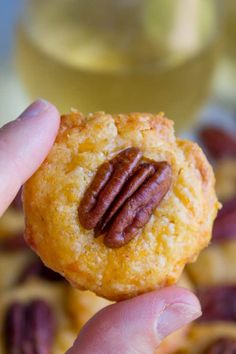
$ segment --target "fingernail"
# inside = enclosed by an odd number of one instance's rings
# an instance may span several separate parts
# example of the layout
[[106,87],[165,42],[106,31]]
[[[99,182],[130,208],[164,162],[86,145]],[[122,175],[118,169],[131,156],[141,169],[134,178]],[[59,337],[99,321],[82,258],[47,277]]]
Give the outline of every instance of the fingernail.
[[166,306],[166,307],[159,317],[157,322],[157,326],[158,336],[162,339],[169,335],[171,333],[185,326],[197,318],[201,316],[201,311],[200,306],[187,303],[174,303]]
[[43,99],[39,99],[34,102],[21,114],[19,118],[21,119],[24,118],[32,118],[41,114],[49,109],[50,103]]

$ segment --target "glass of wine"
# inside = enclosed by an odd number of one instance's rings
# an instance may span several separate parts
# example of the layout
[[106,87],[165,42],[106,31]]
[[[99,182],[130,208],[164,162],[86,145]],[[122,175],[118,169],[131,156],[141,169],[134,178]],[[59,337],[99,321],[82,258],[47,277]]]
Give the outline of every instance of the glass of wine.
[[224,15],[223,38],[223,49],[219,64],[219,67],[217,71],[215,88],[217,101],[226,106],[232,107],[235,111],[236,105],[236,0],[224,0]]
[[167,116],[175,120],[177,128],[186,128],[192,120],[208,96],[210,84],[218,49],[219,27],[218,0],[100,0],[29,0],[26,4],[23,18],[18,29],[17,38],[16,62],[21,76],[31,98],[44,97],[58,106],[61,112],[67,112],[73,107],[85,113],[102,110],[112,113],[134,111],[165,112]]

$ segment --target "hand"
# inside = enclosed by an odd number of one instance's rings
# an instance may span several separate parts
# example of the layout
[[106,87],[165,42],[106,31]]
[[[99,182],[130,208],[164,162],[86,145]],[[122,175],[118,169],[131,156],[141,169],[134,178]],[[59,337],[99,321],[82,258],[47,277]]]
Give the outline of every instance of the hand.
[[[198,317],[201,313],[200,305],[196,297],[188,291],[177,287],[171,287],[152,292],[138,297],[109,306],[98,313],[84,326],[73,346],[66,354],[152,354],[164,338],[171,333],[184,326]],[[33,174],[43,161],[48,153],[55,139],[59,126],[59,114],[55,107],[45,101],[40,100],[32,104],[19,118],[0,129],[0,175],[1,179],[0,190],[0,215],[4,212],[11,202],[22,184]]]

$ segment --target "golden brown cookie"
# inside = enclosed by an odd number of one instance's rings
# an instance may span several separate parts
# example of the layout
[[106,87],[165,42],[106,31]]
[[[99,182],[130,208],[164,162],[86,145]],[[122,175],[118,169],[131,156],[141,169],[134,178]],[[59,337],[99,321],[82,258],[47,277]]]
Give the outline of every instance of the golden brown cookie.
[[28,265],[35,257],[33,253],[27,245],[24,240],[22,231],[23,229],[23,215],[13,210],[9,209],[0,220],[0,296],[4,290],[13,286],[18,282],[21,274]]
[[[67,349],[71,347],[76,337],[77,333],[67,312],[65,306],[67,288],[62,284],[50,284],[43,281],[34,280],[13,289],[3,292],[0,297],[0,352],[4,354],[9,353],[9,349],[13,350],[12,346],[15,345],[19,351],[20,346],[16,338],[27,336],[28,331],[37,344],[37,351],[42,352],[56,354],[64,354]],[[27,310],[27,331],[23,330],[22,319],[25,315]],[[36,326],[39,330],[44,337],[37,341],[37,332],[33,332]],[[46,342],[41,339],[46,337]],[[16,315],[17,321],[13,320]],[[13,335],[17,332],[17,336]]]
[[155,354],[172,354],[177,352],[180,348],[184,348],[187,344],[188,342],[187,337],[188,331],[188,327],[184,328],[183,328],[173,333],[164,339],[158,348],[155,352]]
[[62,274],[77,288],[91,290],[97,294],[111,300],[121,300],[164,286],[175,283],[178,279],[186,263],[194,261],[201,250],[208,245],[211,236],[212,224],[219,206],[215,195],[213,172],[200,148],[192,142],[176,139],[174,135],[173,122],[165,118],[162,114],[154,115],[143,113],[135,113],[124,115],[112,115],[99,112],[86,117],[79,113],[73,113],[62,117],[60,129],[55,143],[48,157],[40,168],[26,184],[24,191],[24,206],[26,218],[26,240],[49,267]]
[[215,172],[216,180],[216,188],[217,194],[220,200],[224,201],[231,198],[231,197],[236,196],[236,158],[230,158],[232,159],[227,158],[229,159],[220,160],[216,165],[214,168]]
[[192,354],[213,354],[217,353],[222,354],[231,353],[235,353],[236,347],[236,327],[235,323],[236,317],[236,285],[222,285],[220,286],[197,287],[196,294],[201,304],[202,311],[202,315],[194,324],[191,328],[183,349],[179,353]]
[[99,311],[109,305],[113,303],[103,298],[97,296],[93,293],[89,291],[81,291],[71,287],[68,287],[67,297],[67,307],[71,318],[78,332],[82,328],[87,321]]
[[[219,348],[226,348],[229,350],[229,342],[232,343],[233,341],[234,349],[235,350],[236,336],[236,326],[234,323],[226,322],[221,322],[219,321],[217,322],[201,324],[194,324],[191,329],[188,336],[182,349],[175,354],[213,354],[217,353],[221,354],[228,353],[233,353],[236,351],[225,351]],[[213,345],[215,351],[212,351]]]
[[24,218],[23,214],[18,211],[13,209],[14,208],[9,208],[0,218],[0,242],[2,238],[7,238],[13,236],[13,238],[16,234],[21,233],[24,229]]
[[235,275],[236,259],[235,255],[236,253],[236,197],[234,197],[224,203],[222,208],[219,212],[214,224],[212,242],[210,246],[202,252],[198,259],[194,264],[190,264],[187,269],[192,280],[197,286],[206,285],[229,284],[236,284],[236,273]]
[[196,263],[190,264],[187,269],[192,280],[195,285],[200,286],[214,285],[227,284],[236,284],[236,271],[235,273],[236,265],[236,240],[232,240],[218,244],[212,245],[202,252],[198,259]]
[[6,289],[10,288],[18,283],[20,277],[22,273],[31,261],[32,259],[32,254],[26,251],[23,252],[1,252],[0,255],[0,297],[3,292]]
[[181,276],[177,284],[180,287],[188,289],[192,291],[194,288],[194,286],[187,272],[185,270],[181,275]]

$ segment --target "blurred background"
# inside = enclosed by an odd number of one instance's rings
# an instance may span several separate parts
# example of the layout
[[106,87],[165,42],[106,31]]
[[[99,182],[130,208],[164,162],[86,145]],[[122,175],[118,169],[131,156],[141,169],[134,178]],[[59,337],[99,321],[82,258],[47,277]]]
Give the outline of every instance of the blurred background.
[[[174,120],[177,132],[183,136],[189,136],[199,142],[213,165],[216,176],[216,187],[218,196],[223,205],[214,225],[212,243],[200,256],[197,262],[187,267],[179,283],[197,292],[203,307],[203,318],[189,328],[170,337],[156,353],[225,353],[224,349],[236,344],[236,36],[236,0],[28,0],[1,0],[0,5],[0,126],[16,117],[32,100],[43,97],[57,105],[62,114],[73,108],[86,112],[100,110],[115,112],[143,111],[157,113],[163,110],[168,117]],[[0,221],[0,353],[11,354],[6,328],[6,318],[13,316],[15,301],[30,304],[34,312],[36,300],[52,312],[47,322],[53,321],[57,324],[47,354],[62,354],[72,343],[81,326],[99,309],[109,303],[88,292],[81,292],[71,288],[64,279],[46,268],[24,243],[22,235],[24,226],[20,194]],[[6,273],[6,269],[11,269],[11,273]]]
[[199,118],[207,103],[213,102],[229,111],[234,111],[236,103],[236,51],[235,44],[236,28],[235,21],[236,17],[235,0],[122,0],[118,1],[106,0],[95,1],[79,0],[3,0],[1,3],[0,22],[0,84],[1,95],[0,108],[1,123],[11,119],[32,100],[39,97],[44,97],[57,105],[61,112],[66,112],[73,108],[77,108],[85,113],[98,110],[113,112],[141,111],[154,112],[164,111],[166,115],[175,121],[177,130],[185,131]]

